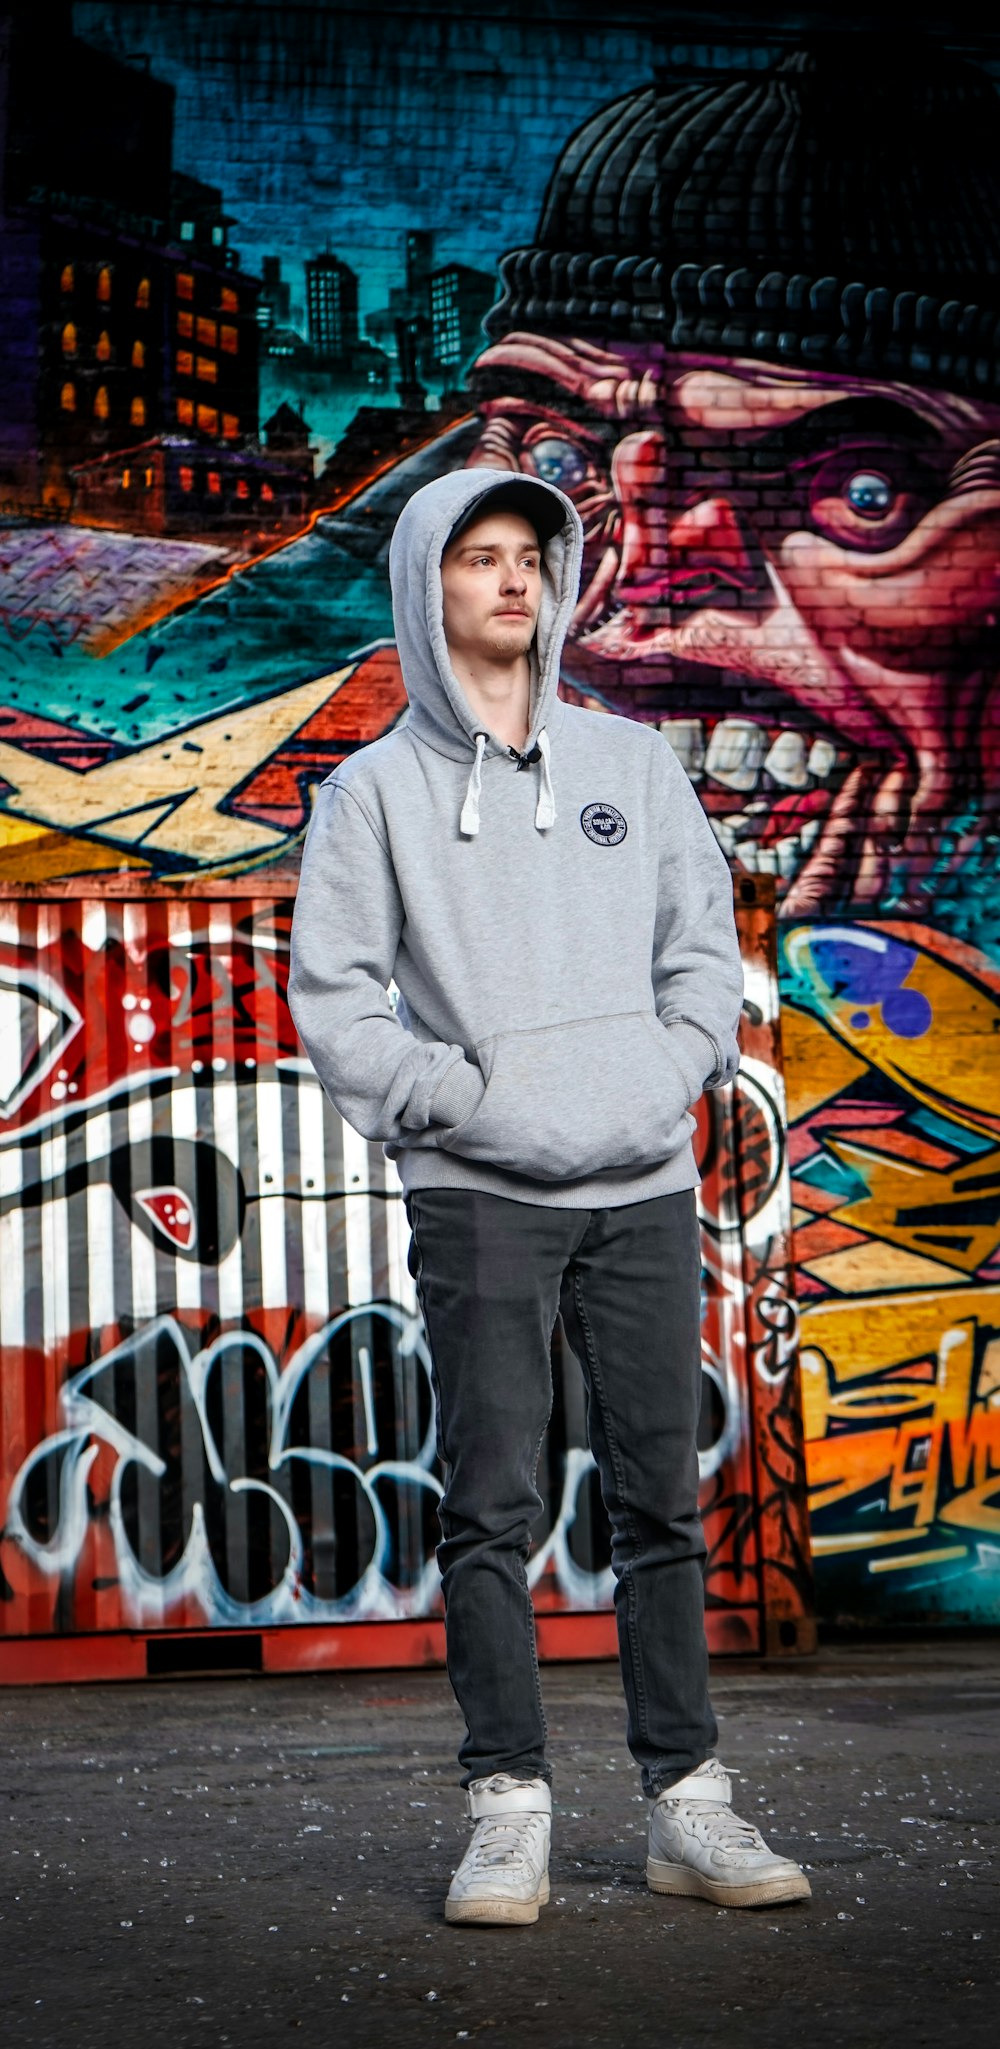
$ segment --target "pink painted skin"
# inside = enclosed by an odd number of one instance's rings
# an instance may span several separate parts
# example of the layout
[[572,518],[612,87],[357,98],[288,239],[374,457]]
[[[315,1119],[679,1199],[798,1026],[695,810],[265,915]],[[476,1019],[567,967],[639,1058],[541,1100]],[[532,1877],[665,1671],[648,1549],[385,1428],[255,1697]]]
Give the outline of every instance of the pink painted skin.
[[[774,808],[790,822],[815,817],[811,849],[785,887],[785,915],[874,905],[885,892],[890,864],[919,865],[953,815],[977,800],[985,828],[1000,783],[997,621],[1000,610],[1000,408],[907,385],[730,359],[684,356],[653,347],[603,345],[514,332],[481,356],[473,380],[482,393],[483,433],[469,460],[544,475],[569,492],[581,512],[587,541],[582,592],[567,651],[567,666],[582,696],[652,718],[742,713],[744,693],[770,687],[766,717],[773,732],[792,724],[836,742],[839,768],[829,791],[779,799]],[[705,801],[716,819],[741,801],[709,785]],[[970,790],[970,759],[979,763],[980,789]],[[787,717],[773,707],[771,690],[787,700]]]

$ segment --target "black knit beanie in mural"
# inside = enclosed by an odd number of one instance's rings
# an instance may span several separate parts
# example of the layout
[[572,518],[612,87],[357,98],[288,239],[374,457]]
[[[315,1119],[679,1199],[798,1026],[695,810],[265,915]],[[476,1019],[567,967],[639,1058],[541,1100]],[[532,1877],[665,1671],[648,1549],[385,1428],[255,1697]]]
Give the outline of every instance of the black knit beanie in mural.
[[829,37],[785,57],[772,69],[709,83],[672,83],[668,75],[611,103],[590,118],[565,146],[549,183],[534,245],[501,259],[502,296],[485,323],[492,339],[518,328],[651,342],[690,352],[747,356],[829,372],[848,371],[914,381],[989,398],[1000,388],[1000,117],[997,94],[986,75],[926,42],[910,45],[900,36]]

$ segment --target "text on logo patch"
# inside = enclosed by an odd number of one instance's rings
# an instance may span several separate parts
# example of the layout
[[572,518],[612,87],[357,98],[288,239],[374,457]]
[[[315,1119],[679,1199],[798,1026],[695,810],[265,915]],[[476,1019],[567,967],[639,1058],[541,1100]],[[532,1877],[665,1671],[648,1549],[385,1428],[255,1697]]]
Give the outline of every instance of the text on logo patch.
[[585,806],[579,818],[583,831],[594,844],[605,846],[615,846],[625,838],[627,831],[627,822],[618,810],[608,803],[594,802]]

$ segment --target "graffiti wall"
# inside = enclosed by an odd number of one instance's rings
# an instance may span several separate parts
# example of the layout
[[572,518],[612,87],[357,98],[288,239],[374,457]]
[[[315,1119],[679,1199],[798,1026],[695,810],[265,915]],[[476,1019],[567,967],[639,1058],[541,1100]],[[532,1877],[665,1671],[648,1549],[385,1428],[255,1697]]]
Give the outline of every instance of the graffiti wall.
[[[0,1223],[9,1262],[35,1228],[61,1232],[40,1328],[22,1328],[5,1268],[4,1343],[35,1356],[46,1426],[20,1446],[7,1535],[40,1574],[98,1540],[86,1506],[96,1473],[109,1506],[99,1543],[137,1560],[170,1492],[156,1462],[91,1426],[110,1386],[203,1442],[197,1535],[173,1488],[178,1601],[214,1573],[217,1604],[421,1603],[434,1481],[420,1464],[421,1400],[389,1446],[372,1424],[380,1376],[418,1375],[419,1349],[385,1185],[364,1205],[341,1191],[345,1137],[329,1123],[310,1203],[286,1133],[320,1129],[271,979],[280,943],[248,926],[233,954],[233,1014],[265,1039],[257,1070],[215,1082],[201,928],[173,967],[168,926],[194,889],[289,895],[315,788],[333,765],[404,715],[384,567],[392,521],[411,490],[447,468],[483,461],[547,477],[576,498],[588,537],[584,581],[561,686],[571,700],[657,724],[674,746],[740,879],[772,884],[778,901],[794,1247],[760,1309],[771,1335],[754,1346],[757,1397],[793,1357],[799,1315],[817,1595],[828,1618],[995,1620],[1000,1612],[1000,895],[997,885],[1000,436],[1000,172],[995,145],[1000,39],[933,24],[904,42],[874,14],[714,16],[710,42],[684,9],[549,6],[541,29],[452,3],[421,11],[204,7],[80,0],[3,23],[0,399],[0,880],[17,889],[130,887],[97,953],[47,904],[37,946],[0,971]],[[189,992],[185,1080],[158,1081],[153,986],[100,1054],[131,1087],[92,1104],[90,976],[119,976],[143,902],[164,925],[157,989]],[[328,1534],[334,1498],[356,1502],[353,1562],[316,1557],[306,1493]],[[108,1300],[91,1233],[127,1231],[134,1298]],[[385,1317],[329,1266],[359,1242],[361,1207]],[[243,1580],[219,1567],[236,1508],[271,1563]],[[238,1289],[250,1233],[284,1277],[244,1311]],[[68,1091],[56,1136],[25,1135],[22,1106],[43,1085]],[[284,1196],[242,1165],[248,1131],[277,1133]],[[748,1067],[754,1145],[772,1128]],[[54,1054],[75,1013],[83,1021],[63,1075]],[[354,1404],[349,1436],[338,1438],[330,1404]],[[326,1277],[314,1302],[306,1242]],[[241,1146],[212,1137],[222,1113]]]
[[[395,1167],[335,1115],[299,1047],[286,1003],[291,902],[268,896],[197,898],[173,893],[0,902],[0,988],[7,1067],[0,1158],[2,1421],[0,1428],[0,1637],[403,1620],[440,1615],[436,1507],[439,1499],[430,1364],[407,1262],[408,1231]],[[740,919],[751,999],[744,1073],[702,1112],[704,1263],[704,1395],[700,1442],[710,1634],[719,1651],[795,1644],[811,1616],[788,1230],[788,1196],[771,917],[751,883]],[[541,1460],[546,1505],[529,1572],[540,1614],[611,1608],[610,1541],[586,1439],[583,1377],[557,1337],[553,1358],[556,1401]]]

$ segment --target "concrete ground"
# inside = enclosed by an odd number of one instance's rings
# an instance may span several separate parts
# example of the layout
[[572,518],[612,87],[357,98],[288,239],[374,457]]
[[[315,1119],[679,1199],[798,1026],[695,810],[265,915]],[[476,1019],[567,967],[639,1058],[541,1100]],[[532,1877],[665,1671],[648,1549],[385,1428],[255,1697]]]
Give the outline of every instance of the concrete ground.
[[723,1757],[741,1771],[739,1806],[810,1870],[813,1902],[755,1913],[651,1896],[643,1879],[645,1802],[625,1746],[617,1670],[606,1665],[548,1667],[544,1673],[556,1781],[552,1903],[534,1929],[465,1931],[444,1925],[441,1902],[467,1833],[453,1759],[461,1727],[443,1674],[432,1672],[149,1683],[1,1692],[0,2011],[3,2044],[50,2049],[234,2044],[373,2045],[488,2043],[492,2049],[696,2049],[957,2044],[973,2049],[1000,2041],[1000,1901],[996,1858],[1000,1812],[1000,1640],[938,1637],[923,1644],[834,1645],[802,1664],[719,1663],[713,1678]]

